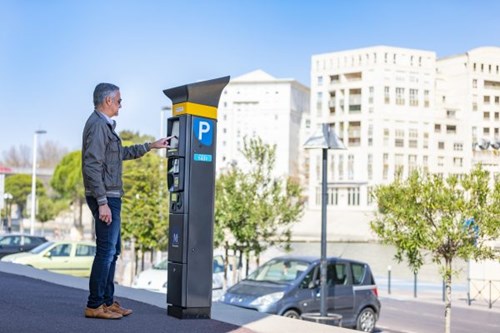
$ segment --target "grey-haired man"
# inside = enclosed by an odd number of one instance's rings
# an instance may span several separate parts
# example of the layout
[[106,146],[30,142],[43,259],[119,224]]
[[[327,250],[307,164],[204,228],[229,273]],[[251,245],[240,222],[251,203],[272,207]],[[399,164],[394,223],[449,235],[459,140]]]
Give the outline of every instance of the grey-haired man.
[[132,310],[121,307],[119,303],[114,300],[114,280],[116,261],[121,249],[120,231],[121,227],[120,213],[121,209],[121,198],[123,194],[122,177],[122,161],[141,157],[152,149],[166,148],[170,138],[163,138],[152,143],[147,143],[126,147],[122,146],[120,137],[115,131],[116,122],[110,118],[118,115],[122,100],[119,87],[109,83],[100,83],[95,88],[93,96],[95,110],[88,119],[83,130],[82,151],[82,169],[86,200],[94,218],[97,246],[89,283],[89,295],[85,312],[85,316],[90,318],[119,319],[132,313]]

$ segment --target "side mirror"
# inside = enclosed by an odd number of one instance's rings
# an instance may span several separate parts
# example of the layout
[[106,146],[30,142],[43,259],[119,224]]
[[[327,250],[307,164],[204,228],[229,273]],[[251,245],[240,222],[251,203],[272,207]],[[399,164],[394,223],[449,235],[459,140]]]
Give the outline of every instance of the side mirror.
[[51,254],[50,251],[46,253],[43,255],[43,256],[47,258],[51,258]]

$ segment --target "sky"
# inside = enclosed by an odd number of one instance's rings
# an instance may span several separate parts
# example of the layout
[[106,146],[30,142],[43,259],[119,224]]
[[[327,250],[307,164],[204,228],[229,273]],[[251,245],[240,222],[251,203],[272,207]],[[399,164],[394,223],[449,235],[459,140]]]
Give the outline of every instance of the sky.
[[83,125],[93,109],[92,94],[97,83],[104,82],[114,83],[120,87],[123,103],[117,121],[117,131],[130,130],[159,137],[161,108],[172,104],[162,91],[167,88],[229,75],[233,78],[260,69],[277,78],[292,78],[310,87],[311,55],[379,45],[385,45],[433,51],[440,57],[460,54],[480,46],[500,46],[500,0],[421,0],[417,1],[391,0],[171,0],[114,1],[96,0],[0,0],[0,156],[12,147],[28,146],[32,149],[34,132],[38,130],[48,131],[38,141],[50,140],[71,151],[80,149]]

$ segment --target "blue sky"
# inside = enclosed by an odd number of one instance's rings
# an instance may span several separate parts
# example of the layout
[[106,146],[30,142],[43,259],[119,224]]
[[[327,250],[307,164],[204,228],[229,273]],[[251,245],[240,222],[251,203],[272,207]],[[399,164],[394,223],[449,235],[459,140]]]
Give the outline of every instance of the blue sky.
[[435,51],[439,57],[463,53],[478,46],[500,46],[500,1],[433,0],[429,1],[337,0],[239,0],[126,1],[0,0],[0,154],[13,146],[26,145],[31,148],[34,130],[42,129],[48,131],[41,140],[52,140],[71,150],[79,149],[84,122],[93,109],[92,92],[98,82],[111,82],[121,87],[123,102],[118,121],[118,130],[128,129],[156,136],[160,134],[160,109],[171,102],[163,95],[162,90],[187,83],[229,75],[233,78],[259,68],[278,78],[294,78],[309,87],[311,55],[377,45],[387,45]]

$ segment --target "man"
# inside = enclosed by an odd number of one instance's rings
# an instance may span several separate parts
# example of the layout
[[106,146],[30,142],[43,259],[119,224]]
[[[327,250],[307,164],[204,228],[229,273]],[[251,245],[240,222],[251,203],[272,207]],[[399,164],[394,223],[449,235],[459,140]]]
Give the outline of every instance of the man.
[[132,313],[132,310],[121,307],[119,303],[114,300],[114,280],[116,261],[121,249],[120,231],[121,227],[120,215],[121,209],[121,198],[123,194],[122,177],[122,160],[134,159],[142,156],[152,149],[166,148],[170,138],[163,138],[152,143],[148,143],[126,147],[122,147],[121,140],[115,130],[116,122],[110,118],[118,115],[122,100],[119,88],[113,84],[105,83],[100,83],[95,88],[93,96],[95,110],[88,119],[83,130],[82,153],[82,169],[86,200],[94,218],[96,238],[96,254],[93,262],[89,284],[89,295],[85,312],[85,316],[90,318],[119,319]]

